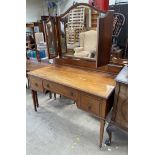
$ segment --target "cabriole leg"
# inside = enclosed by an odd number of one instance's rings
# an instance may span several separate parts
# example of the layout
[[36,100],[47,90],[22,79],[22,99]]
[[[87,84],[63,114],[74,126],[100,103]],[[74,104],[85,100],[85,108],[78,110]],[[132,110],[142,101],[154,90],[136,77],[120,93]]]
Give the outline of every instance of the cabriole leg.
[[111,145],[112,131],[113,130],[114,130],[113,126],[109,123],[108,127],[106,129],[107,134],[108,132],[108,137],[105,142],[106,145],[110,146]]

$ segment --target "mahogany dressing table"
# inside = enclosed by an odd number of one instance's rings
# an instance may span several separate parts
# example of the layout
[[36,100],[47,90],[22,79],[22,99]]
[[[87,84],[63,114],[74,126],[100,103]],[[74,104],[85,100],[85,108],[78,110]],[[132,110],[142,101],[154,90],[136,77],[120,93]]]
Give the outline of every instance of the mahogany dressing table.
[[37,111],[37,107],[39,106],[37,96],[37,91],[42,92],[46,90],[60,94],[65,96],[75,101],[78,108],[90,113],[94,115],[100,119],[100,148],[102,145],[105,119],[112,106],[113,100],[113,91],[115,87],[115,82],[113,79],[113,77],[103,73],[93,71],[89,71],[72,67],[66,66],[56,65],[52,65],[49,67],[45,67],[29,72],[30,88],[32,89],[32,93],[34,106],[35,111]]
[[[99,10],[94,7],[84,3],[78,3],[69,8],[65,13],[59,16],[50,16],[47,20],[43,21],[44,25],[45,39],[47,43],[48,58],[53,60],[53,64],[49,66],[45,67],[29,72],[28,74],[30,82],[30,87],[32,91],[32,95],[34,107],[35,111],[37,111],[38,103],[37,92],[43,92],[47,90],[58,94],[63,95],[75,101],[78,108],[92,114],[100,119],[100,137],[99,146],[102,147],[102,143],[103,139],[105,119],[113,104],[114,93],[115,85],[115,81],[114,79],[117,73],[121,70],[122,66],[120,65],[112,64],[110,61],[110,53],[112,41],[112,31],[113,15],[113,11],[104,12]],[[91,18],[95,11],[97,15],[95,19]],[[93,19],[97,23],[94,28]],[[79,23],[78,21],[84,21]],[[94,40],[92,43],[92,39]],[[83,38],[86,37],[87,39]]]

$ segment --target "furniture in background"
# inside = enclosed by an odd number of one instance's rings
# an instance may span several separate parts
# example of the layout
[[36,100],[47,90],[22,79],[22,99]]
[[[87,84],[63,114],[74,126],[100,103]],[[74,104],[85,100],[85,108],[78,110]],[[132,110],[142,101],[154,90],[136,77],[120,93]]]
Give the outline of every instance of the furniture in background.
[[42,32],[44,37],[44,33],[43,26],[42,22],[33,22],[31,23],[26,23],[26,30],[27,36],[32,36],[33,40],[34,38],[35,50],[37,48],[36,44],[35,33],[37,33]]
[[111,144],[112,132],[118,129],[119,129],[125,132],[126,134],[128,131],[128,68],[129,67],[125,66],[124,67],[118,75],[115,80],[116,80],[116,85],[115,92],[114,103],[112,111],[112,117],[110,122],[109,123],[108,127],[106,128],[107,134],[108,132],[109,137],[105,142],[105,144],[109,145]]
[[91,12],[91,25],[93,29],[96,29],[97,27],[97,21],[99,13],[97,11],[93,10]]
[[118,44],[118,39],[120,34],[125,22],[125,16],[121,13],[114,13],[113,28],[112,41],[113,45],[112,43],[111,56],[111,60],[113,57],[121,59],[122,57],[123,59],[123,55],[125,48],[124,50],[119,47]]
[[40,43],[40,42],[44,42],[44,36],[43,32],[36,32],[35,35],[35,41],[36,45]]
[[78,7],[76,8],[75,8],[71,10],[70,11],[68,14],[68,20],[65,26],[66,26],[66,31],[67,47],[68,45],[70,49],[71,47],[71,49],[78,46],[79,44],[79,33],[83,31],[85,23],[85,8],[83,7]]
[[113,57],[112,60],[113,64],[117,64],[118,65],[119,64],[123,66],[128,65],[128,59],[121,59]]
[[[26,45],[27,43],[26,48],[27,46],[26,51],[26,55],[27,59],[36,59],[41,62],[42,58],[46,58],[46,49],[45,47],[43,52],[43,47],[42,45],[44,43],[44,34],[43,23],[41,22],[34,22],[32,23],[27,23],[26,26]],[[42,46],[42,48],[40,51],[41,46]],[[33,43],[32,41],[33,39]],[[43,43],[41,44],[39,43]],[[45,45],[46,47],[46,44]]]
[[114,14],[113,27],[113,36],[112,34],[113,40],[113,44],[117,44],[117,41],[123,26],[124,26],[125,20],[125,16],[121,13],[116,13]]
[[[118,36],[116,37],[115,38],[116,34],[115,36],[114,34],[114,39],[115,37],[114,41],[117,42],[117,46],[123,51],[122,56],[123,59],[127,59],[128,57],[128,48],[127,44],[128,36],[128,2],[126,2],[116,1],[118,2],[114,4],[116,5],[110,5],[109,8],[110,10],[114,10],[114,15],[116,14],[114,22],[115,25],[116,21],[119,21],[117,25],[121,25],[117,27],[121,27],[121,30]],[[124,24],[123,21],[124,19],[122,18],[125,18]],[[120,17],[119,15],[120,13]]]
[[82,57],[95,58],[96,54],[97,42],[97,31],[93,30],[89,30],[91,31],[88,31],[80,33],[80,47],[78,47],[74,48],[75,54],[74,52],[74,56],[78,57]]

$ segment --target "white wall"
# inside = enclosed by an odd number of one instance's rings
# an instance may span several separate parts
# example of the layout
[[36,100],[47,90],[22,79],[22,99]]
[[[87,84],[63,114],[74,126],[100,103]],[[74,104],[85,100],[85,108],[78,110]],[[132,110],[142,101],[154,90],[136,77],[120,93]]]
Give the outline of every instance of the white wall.
[[40,20],[41,16],[44,15],[48,15],[48,11],[47,6],[45,1],[41,0],[26,0],[26,20],[27,24],[29,22],[34,22],[38,20]]

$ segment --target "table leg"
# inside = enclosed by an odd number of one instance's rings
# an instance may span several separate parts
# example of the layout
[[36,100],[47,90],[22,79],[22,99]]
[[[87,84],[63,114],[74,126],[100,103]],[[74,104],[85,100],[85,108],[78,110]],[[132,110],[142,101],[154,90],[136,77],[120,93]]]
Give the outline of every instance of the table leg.
[[56,99],[56,93],[54,93],[54,99]]
[[29,79],[27,79],[28,81],[28,87],[27,85],[28,89],[30,88],[30,84]]
[[102,118],[100,121],[100,142],[99,146],[101,149],[103,140],[104,130],[105,122]]
[[49,98],[52,99],[52,94],[50,90],[49,93]]
[[35,96],[36,106],[39,107],[38,99],[37,92],[36,90],[35,92]]
[[33,90],[31,90],[33,102],[34,108],[34,109],[37,113],[36,102],[36,100],[35,97],[36,99],[35,95],[35,91]]

